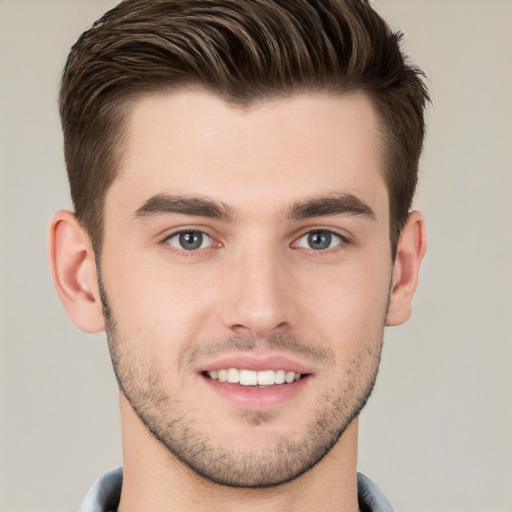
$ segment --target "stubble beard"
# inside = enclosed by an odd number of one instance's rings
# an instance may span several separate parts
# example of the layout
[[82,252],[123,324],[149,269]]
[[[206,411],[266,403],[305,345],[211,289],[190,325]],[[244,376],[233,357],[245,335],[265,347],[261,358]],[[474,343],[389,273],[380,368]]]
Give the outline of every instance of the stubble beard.
[[[102,289],[102,295],[108,345],[114,370],[120,389],[141,421],[152,435],[175,457],[201,477],[225,486],[251,488],[278,486],[294,479],[311,469],[333,448],[353,420],[357,417],[371,395],[377,376],[381,353],[383,334],[383,325],[359,355],[344,370],[346,376],[325,389],[301,439],[292,440],[283,436],[272,443],[266,443],[262,446],[216,444],[209,435],[208,425],[194,421],[193,406],[171,397],[162,384],[162,377],[151,362],[134,353],[120,331]],[[246,411],[245,417],[248,427],[257,428],[271,419],[271,413]],[[246,350],[248,340],[240,338],[239,342]]]

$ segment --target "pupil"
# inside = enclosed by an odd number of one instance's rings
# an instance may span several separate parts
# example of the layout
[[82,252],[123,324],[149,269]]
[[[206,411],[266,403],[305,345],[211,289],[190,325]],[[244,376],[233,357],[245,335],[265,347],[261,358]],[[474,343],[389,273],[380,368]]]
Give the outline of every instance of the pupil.
[[181,233],[179,238],[180,244],[184,249],[191,250],[200,248],[202,244],[203,237],[201,233],[197,232],[184,232],[186,233]]
[[330,233],[323,231],[318,231],[309,233],[308,240],[310,247],[316,250],[321,250],[326,249],[330,246],[332,237]]

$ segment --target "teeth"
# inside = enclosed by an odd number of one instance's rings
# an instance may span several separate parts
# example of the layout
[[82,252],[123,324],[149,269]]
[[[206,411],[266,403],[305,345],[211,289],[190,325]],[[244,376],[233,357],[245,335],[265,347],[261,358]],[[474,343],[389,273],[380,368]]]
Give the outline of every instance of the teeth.
[[257,385],[257,374],[255,371],[251,371],[243,369],[241,370],[240,371],[240,378],[239,380],[240,384],[245,385]]
[[294,382],[295,378],[295,372],[291,371],[290,371],[286,373],[285,377],[285,381],[286,383],[290,383]]
[[279,370],[271,370],[255,371],[243,369],[231,368],[209,371],[206,373],[210,378],[221,382],[225,382],[247,386],[257,386],[255,385],[265,386],[278,385],[286,383],[291,383],[300,379],[302,374],[291,371]]
[[274,377],[274,373],[276,373],[272,370],[265,370],[267,371],[263,371],[257,372],[257,380],[259,385],[273,385],[275,382]]
[[285,371],[283,370],[277,370],[275,373],[275,378],[274,376],[275,382],[275,384],[284,384],[285,382]]
[[227,382],[230,383],[238,383],[240,380],[240,372],[237,368],[231,368],[227,370]]

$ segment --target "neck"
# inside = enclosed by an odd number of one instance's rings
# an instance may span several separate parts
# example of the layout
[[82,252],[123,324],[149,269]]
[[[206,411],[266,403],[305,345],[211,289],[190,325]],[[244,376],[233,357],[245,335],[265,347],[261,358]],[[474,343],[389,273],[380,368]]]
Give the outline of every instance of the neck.
[[184,512],[207,510],[211,512],[229,512],[243,510],[247,512],[265,511],[294,512],[306,511],[311,512],[358,512],[357,485],[357,419],[352,422],[332,450],[310,470],[288,483],[273,487],[252,489],[248,488],[235,488],[217,484],[198,475],[175,457],[147,431],[125,399],[121,396],[121,411],[124,469],[123,484],[119,512],[133,512],[142,510]]

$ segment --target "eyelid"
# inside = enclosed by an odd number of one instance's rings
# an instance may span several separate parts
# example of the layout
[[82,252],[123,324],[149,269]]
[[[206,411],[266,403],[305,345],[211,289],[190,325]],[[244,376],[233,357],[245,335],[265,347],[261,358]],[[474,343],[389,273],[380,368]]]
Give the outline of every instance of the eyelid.
[[198,232],[206,235],[215,240],[215,236],[211,234],[211,230],[209,227],[202,225],[184,225],[180,226],[176,226],[171,228],[167,228],[163,230],[157,235],[162,243],[174,236],[178,235],[182,233],[193,232]]
[[[220,247],[222,244],[203,227],[191,226],[185,226],[173,229],[160,239],[159,243],[166,246],[174,252],[186,255],[190,255],[215,247]],[[208,246],[199,248],[194,250],[188,250],[178,246],[174,245],[169,242],[172,238],[177,237],[184,233],[190,233],[193,232],[199,233],[208,238],[209,242]]]
[[[334,251],[334,250],[342,248],[352,243],[350,238],[346,234],[342,233],[336,229],[332,228],[328,228],[320,226],[313,227],[309,227],[302,230],[299,235],[295,237],[293,243],[292,241],[291,247],[296,248],[301,248],[312,251],[317,254],[324,252]],[[325,232],[330,234],[339,239],[340,239],[340,242],[333,246],[322,250],[317,250],[310,248],[298,245],[298,242],[303,238],[314,232]]]
[[[183,250],[189,252],[185,249],[174,244],[170,241],[176,238],[177,239],[184,233],[198,233],[202,236],[203,240],[202,241],[201,246],[196,249],[190,249],[190,252],[192,252],[209,247],[211,245],[212,239],[209,235],[203,232],[195,231],[186,231],[182,232],[178,232],[171,235],[166,239],[166,243],[174,247],[179,250]],[[207,243],[209,245],[203,245]]]

